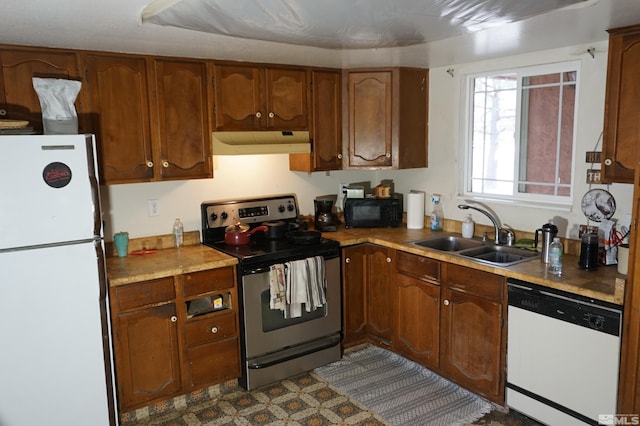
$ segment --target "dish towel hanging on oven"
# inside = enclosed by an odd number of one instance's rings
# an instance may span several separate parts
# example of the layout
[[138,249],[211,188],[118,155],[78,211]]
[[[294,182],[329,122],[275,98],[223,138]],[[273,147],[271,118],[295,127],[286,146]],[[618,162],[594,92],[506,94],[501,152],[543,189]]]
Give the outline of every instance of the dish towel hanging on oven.
[[300,260],[270,266],[270,308],[283,310],[285,318],[296,318],[302,316],[302,304],[306,305],[305,309],[308,313],[321,307],[326,303],[325,294],[325,288],[326,284],[324,259],[321,255]]

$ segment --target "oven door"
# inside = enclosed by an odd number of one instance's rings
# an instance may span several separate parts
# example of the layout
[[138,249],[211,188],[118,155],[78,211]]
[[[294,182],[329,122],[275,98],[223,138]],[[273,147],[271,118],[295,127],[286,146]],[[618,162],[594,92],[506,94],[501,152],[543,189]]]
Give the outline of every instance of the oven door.
[[245,358],[249,359],[264,355],[340,333],[341,329],[341,297],[340,262],[339,257],[325,260],[326,292],[326,303],[323,307],[307,313],[303,307],[303,314],[300,318],[285,319],[282,311],[270,309],[269,302],[270,298],[269,275],[267,271],[242,276],[242,293]]

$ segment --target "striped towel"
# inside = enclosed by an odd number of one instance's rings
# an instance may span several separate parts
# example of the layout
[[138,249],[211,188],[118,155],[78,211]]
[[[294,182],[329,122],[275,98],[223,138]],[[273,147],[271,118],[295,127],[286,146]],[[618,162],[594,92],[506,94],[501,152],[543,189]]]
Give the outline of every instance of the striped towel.
[[326,283],[324,259],[321,255],[300,260],[270,266],[270,308],[283,310],[285,318],[296,318],[302,316],[302,305],[304,304],[307,313],[322,307],[326,303],[325,294]]

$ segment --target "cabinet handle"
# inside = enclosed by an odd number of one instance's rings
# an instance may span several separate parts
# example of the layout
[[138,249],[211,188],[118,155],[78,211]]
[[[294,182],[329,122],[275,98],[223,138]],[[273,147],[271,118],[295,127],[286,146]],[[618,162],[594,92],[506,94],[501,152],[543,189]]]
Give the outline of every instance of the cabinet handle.
[[162,162],[162,166],[165,168],[168,168],[169,166],[169,162],[165,160],[165,161]]
[[152,161],[147,161],[146,165],[147,165],[148,168],[152,168],[154,164],[153,163]]
[[271,112],[268,114],[269,118],[274,118],[275,116],[276,115],[272,112]]
[[613,162],[612,161],[610,158],[606,158],[608,159],[605,159],[604,163],[607,167],[608,166],[612,165]]
[[448,306],[450,303],[451,302],[447,299],[446,298],[443,302],[445,306]]
[[170,321],[171,319],[172,324],[173,323],[177,322],[177,316],[173,315],[175,316],[171,316]]
[[385,156],[386,158],[390,158],[391,156],[391,154],[390,153],[386,153]]
[[386,260],[387,263],[391,263],[392,259],[389,257],[387,257]]
[[258,118],[261,118],[262,115],[261,112],[258,112],[254,115]]
[[337,158],[341,160],[343,157],[343,156],[340,152],[338,155],[337,153]]
[[345,263],[350,263],[351,261],[352,260],[348,257],[346,258],[345,259]]
[[216,333],[220,330],[217,329],[219,328],[215,326],[213,327],[212,327],[210,331],[215,334]]

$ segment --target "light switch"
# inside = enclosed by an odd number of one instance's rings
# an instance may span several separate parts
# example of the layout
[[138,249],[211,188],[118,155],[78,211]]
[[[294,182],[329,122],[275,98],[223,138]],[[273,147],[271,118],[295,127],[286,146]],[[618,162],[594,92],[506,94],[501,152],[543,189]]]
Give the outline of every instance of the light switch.
[[159,207],[159,203],[157,199],[149,199],[148,202],[148,216],[150,217],[159,216],[160,214]]

